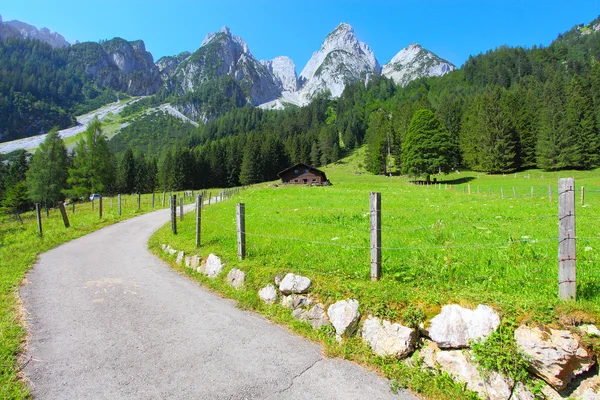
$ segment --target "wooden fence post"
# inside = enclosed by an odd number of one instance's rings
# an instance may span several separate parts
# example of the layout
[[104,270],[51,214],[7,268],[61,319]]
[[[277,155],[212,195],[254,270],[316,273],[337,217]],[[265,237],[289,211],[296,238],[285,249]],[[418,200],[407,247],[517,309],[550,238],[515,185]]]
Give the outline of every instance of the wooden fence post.
[[513,190],[513,197],[516,198],[517,196],[516,195],[516,191],[514,187],[512,188]]
[[38,203],[37,202],[35,206],[36,210],[36,214],[38,227],[38,232],[41,238],[42,236],[43,238],[43,229],[42,224],[41,213],[40,204]]
[[137,207],[139,211],[141,208],[141,195],[142,194],[138,193],[137,202]]
[[381,278],[381,259],[382,261],[381,252],[381,193],[375,192],[371,192],[370,195],[370,277],[373,282]]
[[184,199],[182,196],[180,199],[180,221],[183,221],[184,219]]
[[196,247],[198,248],[200,247],[201,239],[201,215],[203,199],[201,195],[199,193],[196,198]]
[[238,259],[243,260],[246,255],[246,242],[245,219],[245,207],[244,203],[237,203],[236,211],[237,233]]
[[531,198],[534,198],[534,188],[532,185],[531,190]]
[[584,203],[585,193],[584,186],[582,186],[581,189],[581,204],[582,206],[586,203]]
[[155,194],[153,191],[152,196],[152,209],[156,208],[155,207]]
[[68,216],[66,210],[62,201],[59,201],[58,204],[59,210],[60,210],[65,228],[69,228],[70,226],[69,219],[68,221]]
[[549,199],[549,201],[552,202],[552,188],[550,184],[548,187]]
[[573,178],[559,179],[558,186],[559,229],[558,246],[559,276],[558,275],[559,298],[563,300],[571,299],[575,299],[576,295],[576,236],[575,213],[575,187]]
[[99,218],[102,218],[103,210],[103,199],[101,195],[100,194],[98,201],[99,199]]
[[472,185],[468,184],[468,193],[470,196],[471,192],[471,186]]
[[167,192],[163,191],[162,202],[162,207],[166,206],[165,205],[165,197],[166,193]]
[[92,207],[92,211],[94,211],[95,207],[94,206],[94,199],[92,199],[91,204],[92,202],[91,207]]
[[75,203],[73,200],[72,207],[72,214],[76,213],[75,212]]
[[176,210],[177,206],[176,201],[176,195],[171,195],[170,198],[171,219],[171,226],[173,234],[177,234],[177,225]]
[[118,214],[120,217],[122,213],[121,198],[121,194],[118,194]]

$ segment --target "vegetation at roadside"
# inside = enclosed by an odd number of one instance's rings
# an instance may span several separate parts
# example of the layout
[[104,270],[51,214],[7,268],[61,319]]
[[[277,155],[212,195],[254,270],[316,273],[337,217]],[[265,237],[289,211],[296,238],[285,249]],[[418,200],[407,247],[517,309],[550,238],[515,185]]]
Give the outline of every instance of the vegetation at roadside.
[[[99,218],[97,202],[94,211],[90,202],[76,203],[74,215],[71,206],[67,207],[71,228],[65,228],[60,213],[57,209],[50,209],[48,217],[42,212],[43,238],[38,235],[35,212],[28,212],[21,214],[22,224],[12,215],[0,215],[0,368],[0,398],[5,399],[29,398],[29,389],[20,376],[22,367],[19,357],[24,349],[26,332],[18,295],[18,291],[27,271],[34,265],[38,255],[59,245],[113,223],[151,211],[151,195],[142,195],[141,210],[137,209],[137,196],[122,196],[122,216],[118,215],[116,198],[104,198],[103,218]],[[158,194],[155,199],[155,208],[162,208],[162,198]],[[21,361],[28,362],[26,354]]]
[[[595,215],[600,203],[600,184],[597,171],[548,172],[533,170],[504,175],[489,175],[466,171],[439,178],[439,185],[416,186],[404,178],[368,175],[359,165],[365,154],[362,150],[324,169],[333,185],[328,187],[262,184],[247,188],[230,200],[204,208],[202,215],[202,243],[200,249],[194,249],[195,230],[193,217],[178,224],[178,235],[171,234],[169,225],[162,228],[150,239],[150,247],[160,254],[159,246],[164,243],[190,254],[217,254],[228,264],[220,277],[213,280],[191,271],[187,273],[218,291],[239,300],[241,307],[257,310],[325,344],[331,354],[375,365],[389,377],[412,389],[437,398],[436,384],[429,388],[422,388],[423,375],[394,360],[380,360],[352,340],[339,347],[326,332],[313,333],[308,325],[294,320],[277,307],[263,306],[256,291],[273,281],[274,275],[291,272],[311,277],[311,295],[327,305],[345,298],[358,298],[362,315],[371,314],[410,326],[428,321],[439,312],[442,305],[452,303],[473,307],[481,303],[493,306],[506,321],[517,323],[540,323],[555,327],[600,322],[599,272],[600,250],[597,245],[600,227]],[[585,205],[577,204],[578,297],[576,301],[559,301],[557,293],[557,178],[574,175],[577,193],[583,185],[586,189]],[[476,348],[477,355],[489,369],[499,369],[517,380],[522,378],[525,364],[515,351],[510,338],[511,326],[506,325],[498,334]],[[369,195],[371,191],[382,192],[383,278],[376,283],[369,280]],[[245,203],[247,258],[241,262],[237,257],[235,207],[236,202]],[[240,292],[229,288],[224,278],[230,268],[239,268],[246,273],[246,288]],[[455,393],[442,385],[444,391]]]

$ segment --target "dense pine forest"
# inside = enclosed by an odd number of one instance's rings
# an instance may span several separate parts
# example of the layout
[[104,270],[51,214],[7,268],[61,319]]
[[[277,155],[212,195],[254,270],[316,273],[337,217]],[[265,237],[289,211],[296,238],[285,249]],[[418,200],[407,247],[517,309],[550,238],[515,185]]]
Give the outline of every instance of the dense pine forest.
[[[236,95],[236,86],[225,79],[215,82],[213,90],[193,94],[195,101],[209,103],[217,117],[197,127],[160,111],[149,112],[140,116],[139,111],[168,101],[164,91],[131,105],[122,116],[138,115],[108,143],[103,137],[101,124],[95,123],[87,130],[85,143],[80,143],[71,155],[61,148],[69,173],[62,188],[44,201],[52,202],[64,196],[78,198],[92,192],[106,193],[235,186],[276,179],[276,173],[292,163],[303,162],[318,167],[335,161],[359,146],[367,146],[364,168],[372,174],[403,174],[423,176],[464,168],[489,173],[502,173],[531,168],[549,170],[598,168],[600,163],[600,46],[599,18],[588,25],[577,26],[545,47],[502,47],[471,57],[461,68],[442,77],[419,79],[402,88],[380,75],[367,83],[349,83],[339,99],[331,99],[327,93],[318,96],[306,107],[289,107],[282,111],[267,111],[249,106]],[[29,91],[41,99],[49,98],[48,104],[74,104],[80,93],[91,90],[84,77],[63,79],[61,70],[51,67],[64,61],[51,61],[55,53],[37,42],[15,40],[2,45],[21,49],[47,77],[27,83],[26,69],[3,67],[0,71],[4,99],[0,106],[0,119],[15,124],[12,109],[20,103],[4,95],[17,96],[16,85],[31,85]],[[34,191],[35,173],[28,171],[29,158],[22,151],[6,156],[0,167],[0,194],[4,207],[13,210],[31,199],[39,201],[43,198]],[[30,162],[33,167],[45,151],[38,151]],[[113,94],[97,91],[96,97]],[[10,57],[5,51],[0,57]]]

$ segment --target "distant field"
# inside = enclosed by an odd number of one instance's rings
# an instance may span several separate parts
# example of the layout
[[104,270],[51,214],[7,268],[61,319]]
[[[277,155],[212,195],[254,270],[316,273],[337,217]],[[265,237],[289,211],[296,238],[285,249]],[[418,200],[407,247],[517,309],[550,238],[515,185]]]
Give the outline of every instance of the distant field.
[[[21,351],[26,335],[19,306],[18,292],[22,279],[35,262],[38,255],[61,244],[116,222],[130,218],[151,211],[151,195],[142,195],[141,210],[137,208],[137,196],[122,196],[122,216],[118,215],[116,198],[103,198],[103,219],[99,218],[97,200],[94,211],[90,202],[76,204],[74,215],[71,206],[67,207],[71,227],[66,230],[58,209],[51,209],[48,217],[42,212],[43,230],[43,239],[38,236],[36,216],[34,212],[22,214],[23,225],[19,223],[15,216],[0,216],[0,399],[15,399],[28,397],[28,388],[19,378],[19,365],[17,358]],[[162,208],[162,193],[155,196],[155,209]],[[165,204],[168,208],[168,196]]]
[[[455,303],[472,306],[482,303],[492,305],[502,313],[523,321],[551,323],[587,321],[600,321],[600,218],[600,171],[565,171],[554,173],[533,170],[502,176],[463,171],[437,177],[442,186],[415,186],[402,177],[380,177],[359,172],[360,153],[324,169],[334,186],[327,187],[285,187],[266,184],[244,190],[234,199],[203,209],[202,246],[199,253],[205,256],[213,252],[223,257],[229,267],[238,267],[248,273],[249,284],[257,288],[272,282],[274,274],[290,271],[308,276],[314,281],[312,293],[327,304],[349,296],[360,300],[362,311],[400,321],[408,308],[421,310],[428,319],[437,313],[442,304]],[[557,299],[558,262],[557,257],[557,182],[559,177],[574,177],[576,185],[578,284],[577,301],[563,303]],[[382,192],[383,278],[378,282],[369,281],[369,195],[371,191]],[[166,225],[152,238],[151,246],[166,243],[189,253],[195,251],[193,217],[181,223],[178,236],[173,236]],[[244,202],[246,207],[247,259],[239,262],[236,255],[235,202]],[[579,190],[583,184],[586,189],[585,206],[580,205]]]

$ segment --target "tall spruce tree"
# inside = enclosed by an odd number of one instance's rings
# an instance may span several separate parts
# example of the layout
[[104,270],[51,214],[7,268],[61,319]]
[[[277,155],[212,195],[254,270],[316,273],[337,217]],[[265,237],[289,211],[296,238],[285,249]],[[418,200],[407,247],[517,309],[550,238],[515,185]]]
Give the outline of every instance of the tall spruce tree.
[[136,169],[136,165],[134,155],[132,150],[129,147],[125,152],[120,162],[117,176],[117,180],[118,192],[130,194],[134,192]]
[[58,133],[57,129],[52,129],[48,134],[35,153],[32,157],[27,175],[27,183],[30,197],[32,201],[46,204],[48,206],[53,205],[63,197],[62,191],[65,187],[68,175],[67,151],[63,141]]
[[584,82],[579,77],[574,76],[569,84],[568,99],[566,106],[566,127],[567,135],[574,140],[572,159],[573,164],[572,167],[586,169],[594,168],[600,166],[600,136],[597,128],[593,103],[591,96]]
[[540,117],[540,125],[536,150],[538,167],[547,170],[556,170],[568,168],[573,164],[568,153],[572,151],[573,147],[566,128],[566,111],[565,107],[566,99],[564,87],[563,74],[555,73],[545,84],[542,109]]
[[431,174],[449,172],[453,166],[456,149],[448,132],[432,111],[428,109],[423,109],[416,112],[409,126],[404,142],[402,157],[402,173],[414,176],[426,175],[428,181]]

